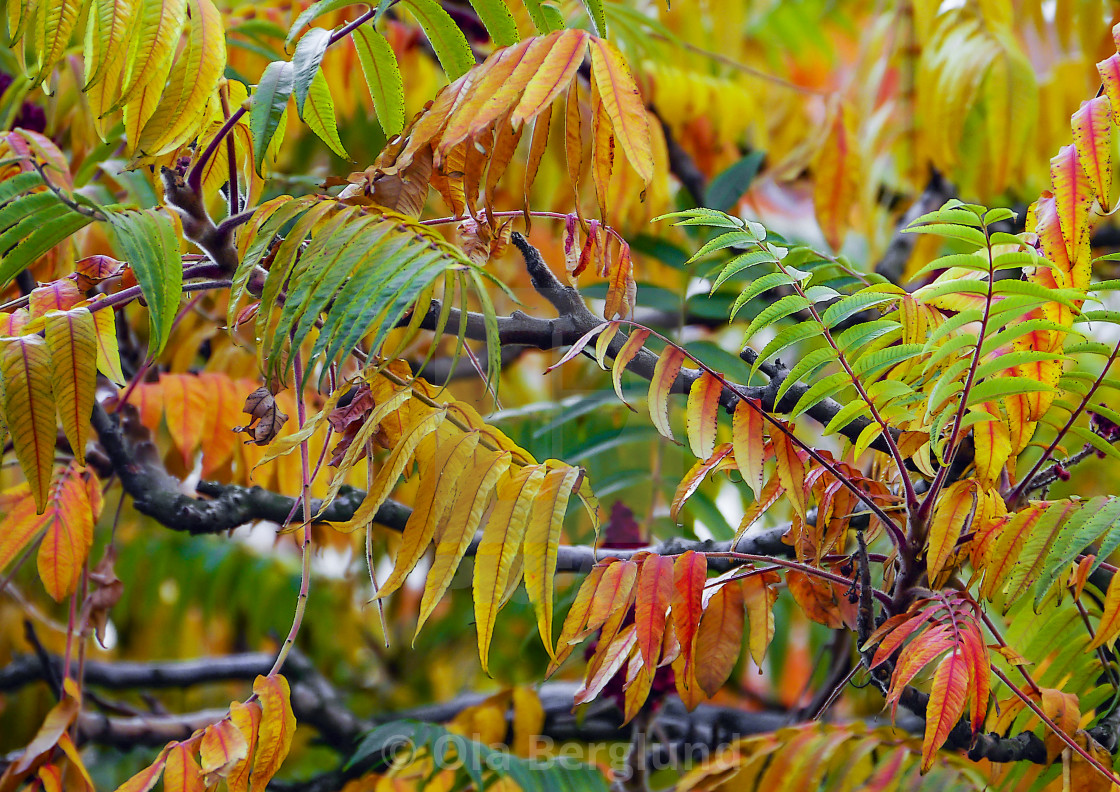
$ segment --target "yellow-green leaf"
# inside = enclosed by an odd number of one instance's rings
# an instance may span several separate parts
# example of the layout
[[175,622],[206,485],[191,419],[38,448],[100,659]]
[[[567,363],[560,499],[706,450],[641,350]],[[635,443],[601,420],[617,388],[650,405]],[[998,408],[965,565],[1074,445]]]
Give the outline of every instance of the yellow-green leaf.
[[540,490],[532,506],[524,541],[525,573],[525,587],[537,617],[538,628],[550,658],[555,659],[552,635],[554,577],[561,534],[568,501],[582,474],[582,469],[563,465],[551,469],[545,477]]
[[38,513],[42,513],[46,507],[54,456],[56,429],[54,396],[51,387],[51,367],[50,354],[45,341],[37,336],[25,336],[5,341],[0,354],[0,386],[3,392],[3,406],[18,461],[34,497]]
[[97,330],[93,315],[85,308],[76,308],[66,312],[52,311],[45,317],[45,337],[50,354],[52,387],[61,424],[79,465],[85,465],[84,451],[90,428],[90,418],[95,399],[97,344]]
[[399,133],[403,130],[405,113],[403,82],[395,54],[391,45],[370,23],[359,27],[353,32],[353,40],[379,122],[388,138]]
[[316,72],[312,80],[303,109],[302,119],[315,134],[338,156],[344,159],[350,158],[339,138],[333,102],[327,80],[321,70]]

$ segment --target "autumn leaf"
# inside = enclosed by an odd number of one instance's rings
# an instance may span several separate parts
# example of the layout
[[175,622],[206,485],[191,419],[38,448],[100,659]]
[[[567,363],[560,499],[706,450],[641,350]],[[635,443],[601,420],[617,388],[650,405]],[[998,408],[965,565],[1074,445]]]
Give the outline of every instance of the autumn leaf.
[[723,386],[719,379],[705,370],[693,384],[689,392],[686,415],[686,426],[691,451],[698,459],[706,459],[711,456],[715,446],[718,426],[718,415]]
[[256,749],[250,782],[250,792],[262,792],[288,755],[296,727],[296,721],[291,709],[289,684],[283,675],[258,676],[254,682],[253,689],[261,703],[262,709]]
[[668,345],[659,357],[650,381],[648,401],[651,417],[655,426],[663,437],[675,442],[669,423],[668,403],[670,390],[675,382],[685,356],[684,350],[674,345]]
[[635,595],[635,620],[638,636],[638,648],[646,667],[653,668],[657,667],[666,621],[666,615],[673,597],[674,579],[674,565],[672,559],[658,555],[648,555],[642,562]]
[[739,581],[732,581],[722,585],[710,598],[705,608],[695,636],[695,656],[703,660],[694,664],[696,682],[708,697],[714,696],[729,676],[741,652],[744,618],[743,591]]
[[51,384],[51,367],[49,349],[45,341],[36,336],[24,336],[5,342],[0,350],[0,385],[2,389],[3,411],[21,468],[29,484],[39,514],[46,508],[54,455],[55,439],[55,402]]

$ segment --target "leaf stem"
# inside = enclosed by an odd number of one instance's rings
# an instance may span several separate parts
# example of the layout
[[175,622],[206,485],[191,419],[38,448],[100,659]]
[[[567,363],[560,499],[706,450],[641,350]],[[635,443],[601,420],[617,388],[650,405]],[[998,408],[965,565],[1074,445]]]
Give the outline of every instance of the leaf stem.
[[[294,644],[300,630],[305,612],[309,592],[311,572],[311,526],[312,518],[310,504],[310,467],[308,442],[305,438],[300,444],[302,483],[301,499],[304,519],[301,547],[301,582],[291,629],[268,675],[272,676],[279,673]],[[294,353],[296,399],[298,424],[301,431],[306,421],[306,411],[303,398],[303,370],[300,350],[297,348]]]

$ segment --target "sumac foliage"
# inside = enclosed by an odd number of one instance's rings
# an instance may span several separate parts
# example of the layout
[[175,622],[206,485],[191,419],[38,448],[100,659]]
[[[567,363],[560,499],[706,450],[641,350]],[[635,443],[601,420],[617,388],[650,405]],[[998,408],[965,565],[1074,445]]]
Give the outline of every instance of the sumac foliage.
[[874,3],[447,1],[5,0],[0,96],[0,791],[267,789],[1113,789],[1120,738],[1120,495],[1120,279],[1113,158],[1120,118],[1120,29],[1113,4],[992,0]]

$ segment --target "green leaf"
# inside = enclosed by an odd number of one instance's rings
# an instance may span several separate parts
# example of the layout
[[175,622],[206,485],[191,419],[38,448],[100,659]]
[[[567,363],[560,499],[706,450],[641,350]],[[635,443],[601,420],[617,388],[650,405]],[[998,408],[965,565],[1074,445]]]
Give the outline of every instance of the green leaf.
[[494,44],[498,47],[507,47],[519,42],[521,38],[513,17],[503,0],[470,0],[471,5],[486,28]]
[[1100,496],[1090,500],[1062,526],[1060,534],[1051,547],[1036,585],[1036,609],[1053,584],[1068,568],[1079,555],[1084,552],[1104,534],[1120,527],[1120,498]]
[[450,81],[456,80],[472,68],[475,64],[475,57],[464,35],[447,12],[434,0],[401,0],[400,4],[409,10],[423,29]]
[[525,6],[539,34],[544,35],[565,28],[561,18],[558,25],[553,14],[547,13],[555,8],[537,0],[524,0]]
[[256,171],[260,174],[266,151],[277,131],[283,114],[293,90],[294,71],[292,62],[274,61],[267,66],[253,94],[249,119]]
[[309,128],[341,158],[350,159],[339,138],[333,102],[327,80],[321,71],[316,71],[307,96],[306,111],[302,117]]
[[353,39],[378,120],[387,137],[398,134],[403,130],[405,113],[403,81],[395,54],[389,42],[368,23],[354,30]]
[[354,0],[319,0],[305,9],[297,18],[290,28],[285,40],[285,49],[290,49],[293,42],[303,28],[318,17],[349,6],[358,4],[365,5],[365,3],[359,3]]
[[117,245],[133,270],[142,293],[148,305],[150,332],[148,356],[154,358],[162,351],[167,341],[178,310],[182,284],[182,263],[178,236],[172,220],[158,210],[116,212],[108,215]]
[[593,28],[592,32],[599,38],[605,38],[607,34],[606,16],[604,11],[603,0],[582,0],[589,13]]
[[1053,392],[1053,387],[1026,377],[1002,377],[985,381],[974,384],[967,398],[966,407],[990,401],[997,401],[1015,395],[1036,392]]
[[706,202],[713,210],[730,211],[751,186],[765,156],[765,152],[757,150],[751,152],[716,176],[709,185],[706,196]]
[[329,42],[331,34],[328,30],[321,28],[312,28],[300,39],[292,59],[293,77],[293,90],[296,100],[297,114],[304,120],[304,105],[315,78],[320,72],[320,64]]
[[973,245],[978,248],[987,247],[984,233],[976,228],[948,223],[932,223],[928,225],[912,225],[902,230],[906,233],[915,233],[930,234],[960,240]]
[[[13,247],[0,256],[0,288],[4,288],[22,271],[56,245],[91,222],[91,218],[74,211],[55,199],[55,205],[25,218],[11,229],[12,235],[20,238]],[[7,245],[6,239],[0,244]],[[10,236],[6,232],[2,238]]]
[[760,330],[771,325],[779,320],[810,306],[811,302],[800,294],[791,294],[783,297],[763,310],[753,319],[746,332],[744,337],[749,340]]
[[784,272],[779,271],[767,274],[751,282],[749,286],[739,294],[733,305],[730,313],[729,322],[734,320],[736,315],[746,303],[762,294],[767,290],[794,283],[794,278]]

